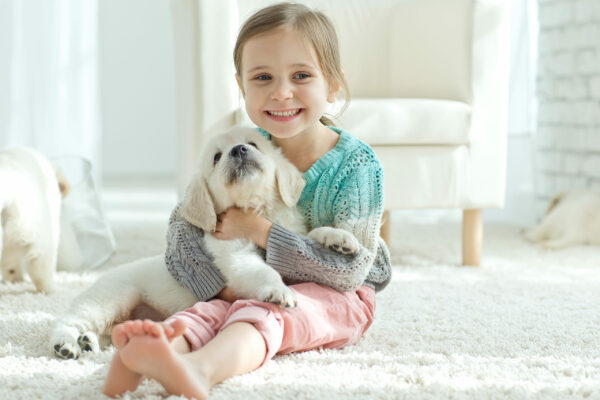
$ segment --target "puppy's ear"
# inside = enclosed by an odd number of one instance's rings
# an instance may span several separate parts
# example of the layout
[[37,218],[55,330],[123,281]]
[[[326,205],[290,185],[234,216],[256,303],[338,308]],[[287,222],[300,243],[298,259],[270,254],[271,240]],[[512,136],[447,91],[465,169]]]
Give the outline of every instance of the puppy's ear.
[[212,199],[205,180],[200,174],[195,174],[186,190],[184,197],[181,211],[183,218],[193,225],[197,226],[206,232],[213,232],[216,226],[217,218]]
[[302,175],[298,169],[282,155],[278,155],[282,158],[277,164],[276,177],[277,185],[281,198],[286,206],[295,206],[300,197],[300,196],[305,185],[305,181]]
[[560,192],[562,193],[558,193],[551,201],[547,209],[545,214],[547,215],[548,214],[563,200],[566,195],[566,192]]
[[60,170],[56,167],[54,167],[54,168],[58,183],[58,185],[62,198],[64,198],[69,194],[71,187],[61,170]]

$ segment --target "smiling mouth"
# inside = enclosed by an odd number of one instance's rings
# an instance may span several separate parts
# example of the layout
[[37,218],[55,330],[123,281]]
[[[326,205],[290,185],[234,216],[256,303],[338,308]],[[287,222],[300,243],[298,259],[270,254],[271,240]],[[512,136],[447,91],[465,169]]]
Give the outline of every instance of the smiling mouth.
[[272,119],[277,120],[289,120],[294,118],[300,114],[303,110],[302,108],[297,108],[299,109],[294,109],[278,111],[270,111],[272,110],[265,111],[265,114]]

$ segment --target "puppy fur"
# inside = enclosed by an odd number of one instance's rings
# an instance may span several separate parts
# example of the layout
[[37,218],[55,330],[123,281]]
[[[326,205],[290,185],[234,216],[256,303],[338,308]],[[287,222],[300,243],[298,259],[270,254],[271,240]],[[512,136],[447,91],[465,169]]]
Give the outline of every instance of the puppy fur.
[[55,170],[48,160],[39,152],[28,148],[15,148],[0,150],[0,208],[1,216],[0,239],[0,262],[3,280],[12,282],[23,281],[26,270],[38,291],[50,292],[53,288],[59,240],[61,195]]
[[[186,192],[180,212],[183,218],[209,232],[214,231],[218,214],[230,207],[252,208],[272,221],[300,233],[306,232],[302,217],[295,206],[304,185],[302,175],[272,144],[252,128],[235,128],[224,134],[214,137],[205,147],[199,170],[193,178]],[[177,283],[168,272],[162,254],[120,266],[104,274],[88,289],[74,299],[66,312],[55,321],[50,337],[51,350],[60,358],[78,358],[82,351],[100,351],[99,334],[107,334],[113,324],[128,317],[137,305],[144,303],[166,316],[191,306],[196,301],[192,293]],[[222,241],[205,234],[207,247],[213,256],[217,267],[224,275],[228,284],[239,297],[256,298],[278,304],[283,307],[295,306],[295,295],[283,282],[279,274],[262,260],[254,244],[245,240]],[[351,252],[358,252],[359,244],[351,233],[330,227],[321,227],[310,232],[308,236],[334,249],[349,248]]]
[[548,249],[558,249],[575,245],[600,245],[600,193],[586,190],[574,190],[560,193],[553,198],[544,217],[539,225],[526,232],[525,237],[530,241],[539,244]]
[[[302,218],[295,205],[304,186],[304,181],[301,174],[269,141],[252,131],[242,129],[225,136],[221,136],[207,145],[200,169],[189,186],[183,201],[182,214],[189,222],[208,232],[214,232],[218,214],[233,206],[245,209],[253,208],[257,213],[293,231],[307,233]],[[205,239],[208,251],[213,255],[215,263],[225,278],[229,287],[240,297],[257,299],[276,303],[286,307],[294,307],[296,302],[294,294],[283,282],[279,274],[265,263],[254,244],[244,239],[228,240],[219,240],[208,234]]]

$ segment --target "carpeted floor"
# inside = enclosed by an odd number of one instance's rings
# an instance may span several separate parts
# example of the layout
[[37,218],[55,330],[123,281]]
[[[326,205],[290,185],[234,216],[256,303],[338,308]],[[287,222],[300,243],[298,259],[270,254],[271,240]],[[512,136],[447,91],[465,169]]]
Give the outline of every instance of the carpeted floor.
[[[279,357],[253,373],[231,379],[215,387],[211,393],[213,399],[474,399],[600,399],[600,248],[578,247],[556,252],[548,252],[523,242],[516,226],[488,224],[485,229],[484,262],[481,268],[459,267],[460,227],[457,223],[416,224],[394,221],[393,234],[394,277],[389,286],[378,295],[376,321],[358,345],[335,351],[315,351]],[[84,289],[98,276],[99,272],[83,274],[61,272],[58,276],[60,290],[49,296],[34,293],[32,283],[10,284],[0,282],[0,399],[102,399],[101,388],[114,349],[110,347],[101,353],[67,361],[55,359],[48,348],[47,335],[52,319],[76,293]],[[107,267],[161,251],[163,246],[164,222],[114,224],[119,249]],[[167,395],[156,382],[145,382],[136,392],[126,395],[125,399],[161,399]]]

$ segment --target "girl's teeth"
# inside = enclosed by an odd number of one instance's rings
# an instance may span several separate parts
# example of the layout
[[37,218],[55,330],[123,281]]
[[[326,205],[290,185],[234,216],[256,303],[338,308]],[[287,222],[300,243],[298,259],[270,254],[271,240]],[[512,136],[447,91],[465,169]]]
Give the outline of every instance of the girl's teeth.
[[287,117],[292,116],[298,113],[299,111],[297,108],[296,110],[292,110],[284,112],[269,111],[269,114],[280,117]]

